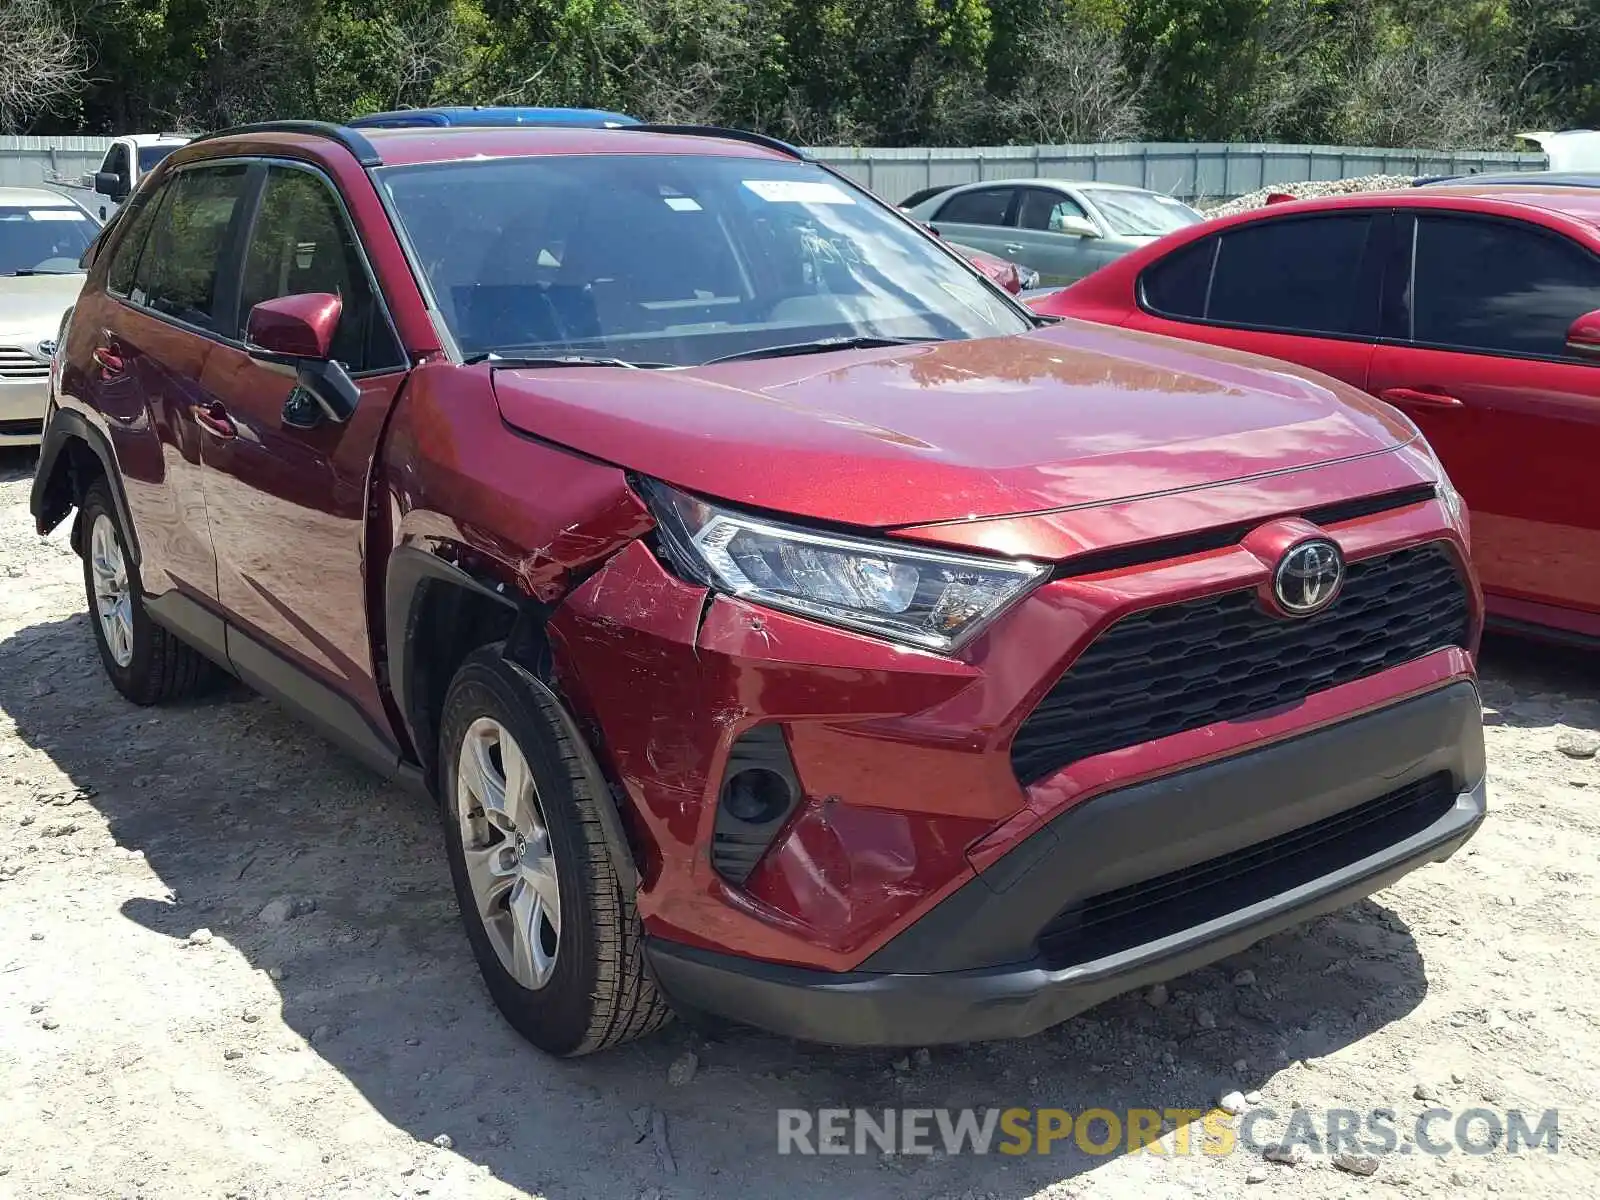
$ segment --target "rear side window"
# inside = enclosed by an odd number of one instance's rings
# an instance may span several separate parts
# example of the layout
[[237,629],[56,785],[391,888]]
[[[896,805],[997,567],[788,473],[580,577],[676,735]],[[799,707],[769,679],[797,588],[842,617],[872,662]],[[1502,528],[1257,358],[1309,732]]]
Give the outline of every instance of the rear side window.
[[1368,214],[1261,222],[1223,234],[1214,267],[1206,313],[1208,321],[1316,333],[1356,333],[1363,305],[1362,266],[1373,219]]
[[1222,324],[1310,334],[1349,334],[1365,332],[1377,302],[1377,280],[1366,251],[1375,225],[1370,213],[1273,220],[1243,226],[1187,247],[1146,271],[1141,283],[1145,305],[1161,314]]
[[1493,353],[1558,358],[1568,357],[1565,338],[1573,320],[1600,307],[1600,261],[1577,245],[1555,234],[1508,222],[1419,215],[1416,226],[1412,338],[1421,343]]
[[309,293],[339,294],[344,304],[334,340],[332,356],[353,372],[397,365],[401,356],[374,296],[354,235],[333,192],[320,178],[304,170],[274,166],[269,173],[245,258],[240,312],[242,324],[255,304],[279,297]]
[[175,176],[165,190],[166,197],[152,226],[129,293],[131,300],[178,320],[215,332],[218,303],[216,283],[222,258],[246,191],[247,167],[241,163],[221,166],[191,168]]
[[971,191],[951,198],[943,205],[935,219],[942,222],[996,226],[1004,225],[1014,192],[1013,188],[995,188]]

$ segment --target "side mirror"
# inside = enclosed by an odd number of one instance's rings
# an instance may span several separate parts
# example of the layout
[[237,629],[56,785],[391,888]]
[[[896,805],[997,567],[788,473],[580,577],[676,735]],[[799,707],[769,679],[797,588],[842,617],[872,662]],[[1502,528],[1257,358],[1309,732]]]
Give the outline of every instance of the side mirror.
[[1571,353],[1600,363],[1600,309],[1580,316],[1570,327],[1567,336],[1567,350]]
[[251,351],[258,356],[287,359],[326,360],[330,357],[333,338],[342,312],[342,300],[338,295],[326,293],[307,293],[276,298],[255,305],[248,316],[246,338]]
[[923,222],[924,227],[932,236],[943,239],[943,233],[931,223],[927,222]]
[[360,390],[342,366],[331,358],[333,340],[342,314],[342,298],[332,293],[306,293],[275,298],[253,306],[246,323],[246,344],[251,357],[295,370],[297,383],[285,403],[282,418],[286,425],[304,429],[313,428],[324,419],[342,424],[353,414],[360,399]]
[[131,189],[128,180],[119,172],[98,171],[94,176],[94,189],[96,193],[105,195],[114,201],[119,202],[127,196]]
[[1064,216],[1058,228],[1051,231],[1081,238],[1096,238],[1101,237],[1098,228],[1087,218],[1079,216]]

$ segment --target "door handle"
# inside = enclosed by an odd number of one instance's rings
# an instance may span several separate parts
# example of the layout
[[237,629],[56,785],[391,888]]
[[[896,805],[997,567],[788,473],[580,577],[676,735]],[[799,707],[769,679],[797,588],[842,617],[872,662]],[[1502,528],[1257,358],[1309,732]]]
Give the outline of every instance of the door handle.
[[205,404],[198,404],[190,406],[190,413],[200,427],[220,438],[232,438],[237,436],[237,429],[225,408],[220,402],[213,401]]
[[92,356],[94,361],[100,368],[102,378],[109,378],[123,373],[126,368],[125,360],[113,345],[100,347],[94,350]]
[[1023,244],[1011,243],[1004,246],[1007,253],[1014,254],[1021,253],[1024,249]]
[[1397,387],[1379,391],[1379,398],[1402,407],[1408,406],[1438,409],[1458,409],[1463,407],[1462,401],[1455,396],[1439,391],[1406,387]]

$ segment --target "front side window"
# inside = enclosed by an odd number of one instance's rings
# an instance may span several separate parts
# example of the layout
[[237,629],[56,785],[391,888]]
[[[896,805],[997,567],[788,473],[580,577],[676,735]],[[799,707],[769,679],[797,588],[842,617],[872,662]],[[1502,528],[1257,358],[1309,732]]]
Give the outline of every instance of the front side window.
[[1035,188],[1023,189],[1017,220],[1018,226],[1025,229],[1048,232],[1059,232],[1064,230],[1067,218],[1088,219],[1085,210],[1078,204],[1062,194]]
[[1160,194],[1104,188],[1085,188],[1084,195],[1097,208],[1115,235],[1130,237],[1157,237],[1205,220],[1200,213],[1179,201]]
[[1508,222],[1421,215],[1416,222],[1412,307],[1412,337],[1417,342],[1493,353],[1565,358],[1568,327],[1580,316],[1600,309],[1600,259],[1561,237]]
[[378,173],[437,305],[464,356],[526,357],[577,354],[655,365],[696,365],[731,355],[751,356],[832,339],[947,340],[1014,334],[1030,327],[1026,315],[892,212],[812,164],[751,158],[665,155],[551,155],[386,168]]
[[1016,190],[1011,188],[991,188],[965,192],[949,199],[940,209],[935,219],[940,222],[992,226],[1005,226],[1007,215]]
[[0,276],[18,276],[73,273],[80,270],[79,261],[88,249],[97,230],[94,221],[78,207],[32,205],[0,205]]
[[244,262],[240,311],[243,322],[256,304],[279,297],[311,293],[337,294],[343,301],[342,314],[334,340],[332,357],[353,372],[396,364],[400,357],[377,305],[351,229],[333,192],[322,180],[305,170],[274,166],[269,172]]
[[187,169],[172,179],[135,271],[130,299],[168,316],[206,330],[216,330],[218,301],[216,286],[221,257],[245,193],[247,168],[242,164]]

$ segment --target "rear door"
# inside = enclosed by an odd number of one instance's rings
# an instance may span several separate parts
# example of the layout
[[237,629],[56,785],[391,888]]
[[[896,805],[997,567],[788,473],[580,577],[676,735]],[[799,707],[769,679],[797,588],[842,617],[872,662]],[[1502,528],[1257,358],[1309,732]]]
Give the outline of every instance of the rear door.
[[200,419],[214,402],[201,382],[220,329],[229,322],[230,249],[242,231],[252,179],[246,163],[197,164],[172,175],[155,194],[142,198],[108,268],[105,295],[87,298],[73,320],[93,327],[92,362],[85,385],[113,443],[141,555],[141,574],[152,612],[182,627],[185,635],[217,654],[221,651],[216,565],[200,474]]
[[[1429,211],[1398,217],[1397,268],[1385,307],[1387,340],[1375,353],[1369,389],[1406,412],[1422,429],[1468,504],[1472,519],[1473,556],[1491,603],[1501,616],[1600,633],[1600,623],[1576,615],[1600,611],[1600,366],[1567,353],[1565,332],[1576,317],[1600,308],[1600,257],[1555,230],[1506,218]],[[1526,605],[1554,606],[1571,612],[1542,612]]]
[[1009,228],[1018,195],[1017,187],[1007,185],[972,189],[947,198],[937,210],[931,223],[936,230],[952,241],[974,247],[1002,257],[1008,257],[1006,245],[1014,240],[1014,230]]
[[[383,756],[389,725],[376,683],[368,622],[365,538],[372,462],[381,432],[408,368],[346,208],[331,180],[310,165],[272,162],[240,264],[236,317],[228,339],[206,362],[205,384],[218,406],[203,438],[206,503],[217,548],[220,598],[229,615],[228,654],[239,674],[264,691],[285,697],[360,749]],[[360,401],[348,422],[306,421],[307,405],[292,370],[258,361],[247,352],[243,334],[251,307],[268,299],[310,293],[337,293],[344,305],[332,352],[359,387]]]
[[1041,286],[1060,286],[1075,282],[1116,256],[1105,244],[1104,239],[1062,232],[1064,218],[1073,217],[1099,225],[1081,204],[1056,189],[1037,186],[1026,186],[1019,189],[1020,197],[1014,213],[1014,228],[1004,248],[1004,256],[1039,272]]
[[1139,305],[1126,326],[1230,347],[1285,360],[1323,372],[1363,389],[1377,339],[1380,300],[1391,219],[1387,210],[1361,209],[1274,218],[1238,225],[1188,244],[1145,269],[1136,284]]

